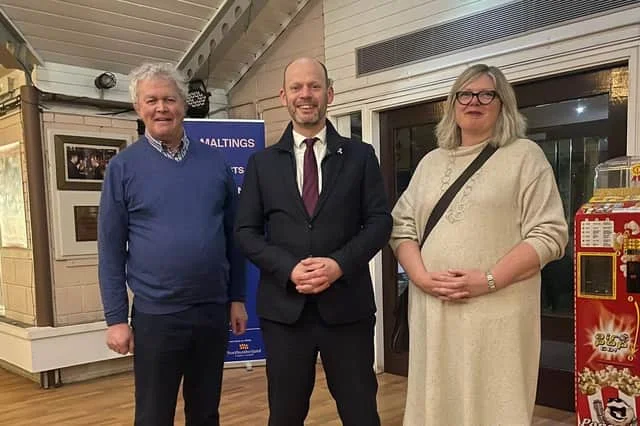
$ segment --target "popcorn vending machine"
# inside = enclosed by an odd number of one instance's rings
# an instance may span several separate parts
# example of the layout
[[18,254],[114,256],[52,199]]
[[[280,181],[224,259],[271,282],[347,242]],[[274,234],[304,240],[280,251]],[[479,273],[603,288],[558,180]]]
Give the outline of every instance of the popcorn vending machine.
[[577,211],[575,218],[574,240],[575,314],[575,405],[577,425],[637,426],[640,407],[640,342],[639,337],[640,313],[640,157],[619,157],[596,166],[593,197]]

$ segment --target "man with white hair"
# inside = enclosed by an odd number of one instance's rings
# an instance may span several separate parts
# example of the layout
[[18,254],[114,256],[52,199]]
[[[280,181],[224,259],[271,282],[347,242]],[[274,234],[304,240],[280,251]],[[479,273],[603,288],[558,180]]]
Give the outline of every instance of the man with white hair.
[[[99,280],[107,327],[106,339],[109,349],[121,354],[134,353],[135,397],[135,426],[173,425],[178,389],[183,379],[186,425],[219,425],[218,409],[224,359],[228,340],[229,322],[234,333],[242,334],[246,327],[244,261],[232,240],[232,226],[237,206],[237,189],[230,169],[219,151],[198,142],[191,143],[183,127],[187,89],[185,80],[171,64],[143,64],[130,74],[130,90],[135,110],[145,125],[145,135],[110,160],[106,171],[100,203],[98,230]],[[130,327],[128,323],[129,307],[127,284],[134,295]]]

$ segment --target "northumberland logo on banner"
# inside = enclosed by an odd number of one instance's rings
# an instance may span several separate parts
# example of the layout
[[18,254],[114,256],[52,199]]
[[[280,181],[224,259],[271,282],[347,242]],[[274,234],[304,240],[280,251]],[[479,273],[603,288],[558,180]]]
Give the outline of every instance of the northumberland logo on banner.
[[[198,141],[222,151],[233,173],[238,190],[240,192],[247,163],[250,156],[254,153],[265,148],[265,129],[263,120],[228,120],[206,119],[185,119],[184,125],[190,140],[194,142]],[[247,332],[240,336],[236,336],[229,332],[229,342],[225,362],[229,363],[240,362],[246,362],[265,359],[264,348],[256,311],[256,294],[259,277],[259,271],[253,264],[247,261],[246,272],[246,307],[248,315]]]

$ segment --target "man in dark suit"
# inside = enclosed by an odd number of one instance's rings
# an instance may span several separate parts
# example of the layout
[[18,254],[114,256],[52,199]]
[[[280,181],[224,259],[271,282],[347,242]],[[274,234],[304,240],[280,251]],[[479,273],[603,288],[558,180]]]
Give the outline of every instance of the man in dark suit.
[[285,67],[283,87],[280,91],[281,102],[288,110],[292,120],[278,143],[250,158],[244,180],[235,227],[237,242],[246,255],[261,271],[257,308],[266,349],[270,426],[302,426],[309,410],[309,400],[314,386],[317,355],[321,356],[329,389],[336,401],[339,414],[344,426],[376,426],[380,424],[376,403],[377,381],[373,370],[374,348],[375,303],[368,262],[388,242],[392,223],[378,162],[371,145],[340,136],[326,118],[327,105],[332,102],[334,94],[325,66],[314,58],[299,58]]
[[67,175],[69,179],[80,179],[85,178],[80,171],[80,167],[79,156],[76,152],[71,152],[73,153],[68,153],[67,168]]

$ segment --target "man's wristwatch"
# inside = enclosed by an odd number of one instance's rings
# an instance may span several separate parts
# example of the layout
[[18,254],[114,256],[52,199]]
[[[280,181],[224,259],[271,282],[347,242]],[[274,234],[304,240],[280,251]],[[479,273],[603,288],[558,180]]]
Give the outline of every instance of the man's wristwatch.
[[487,271],[486,274],[487,283],[490,290],[491,291],[495,291],[496,289],[496,285],[494,277],[490,271]]

